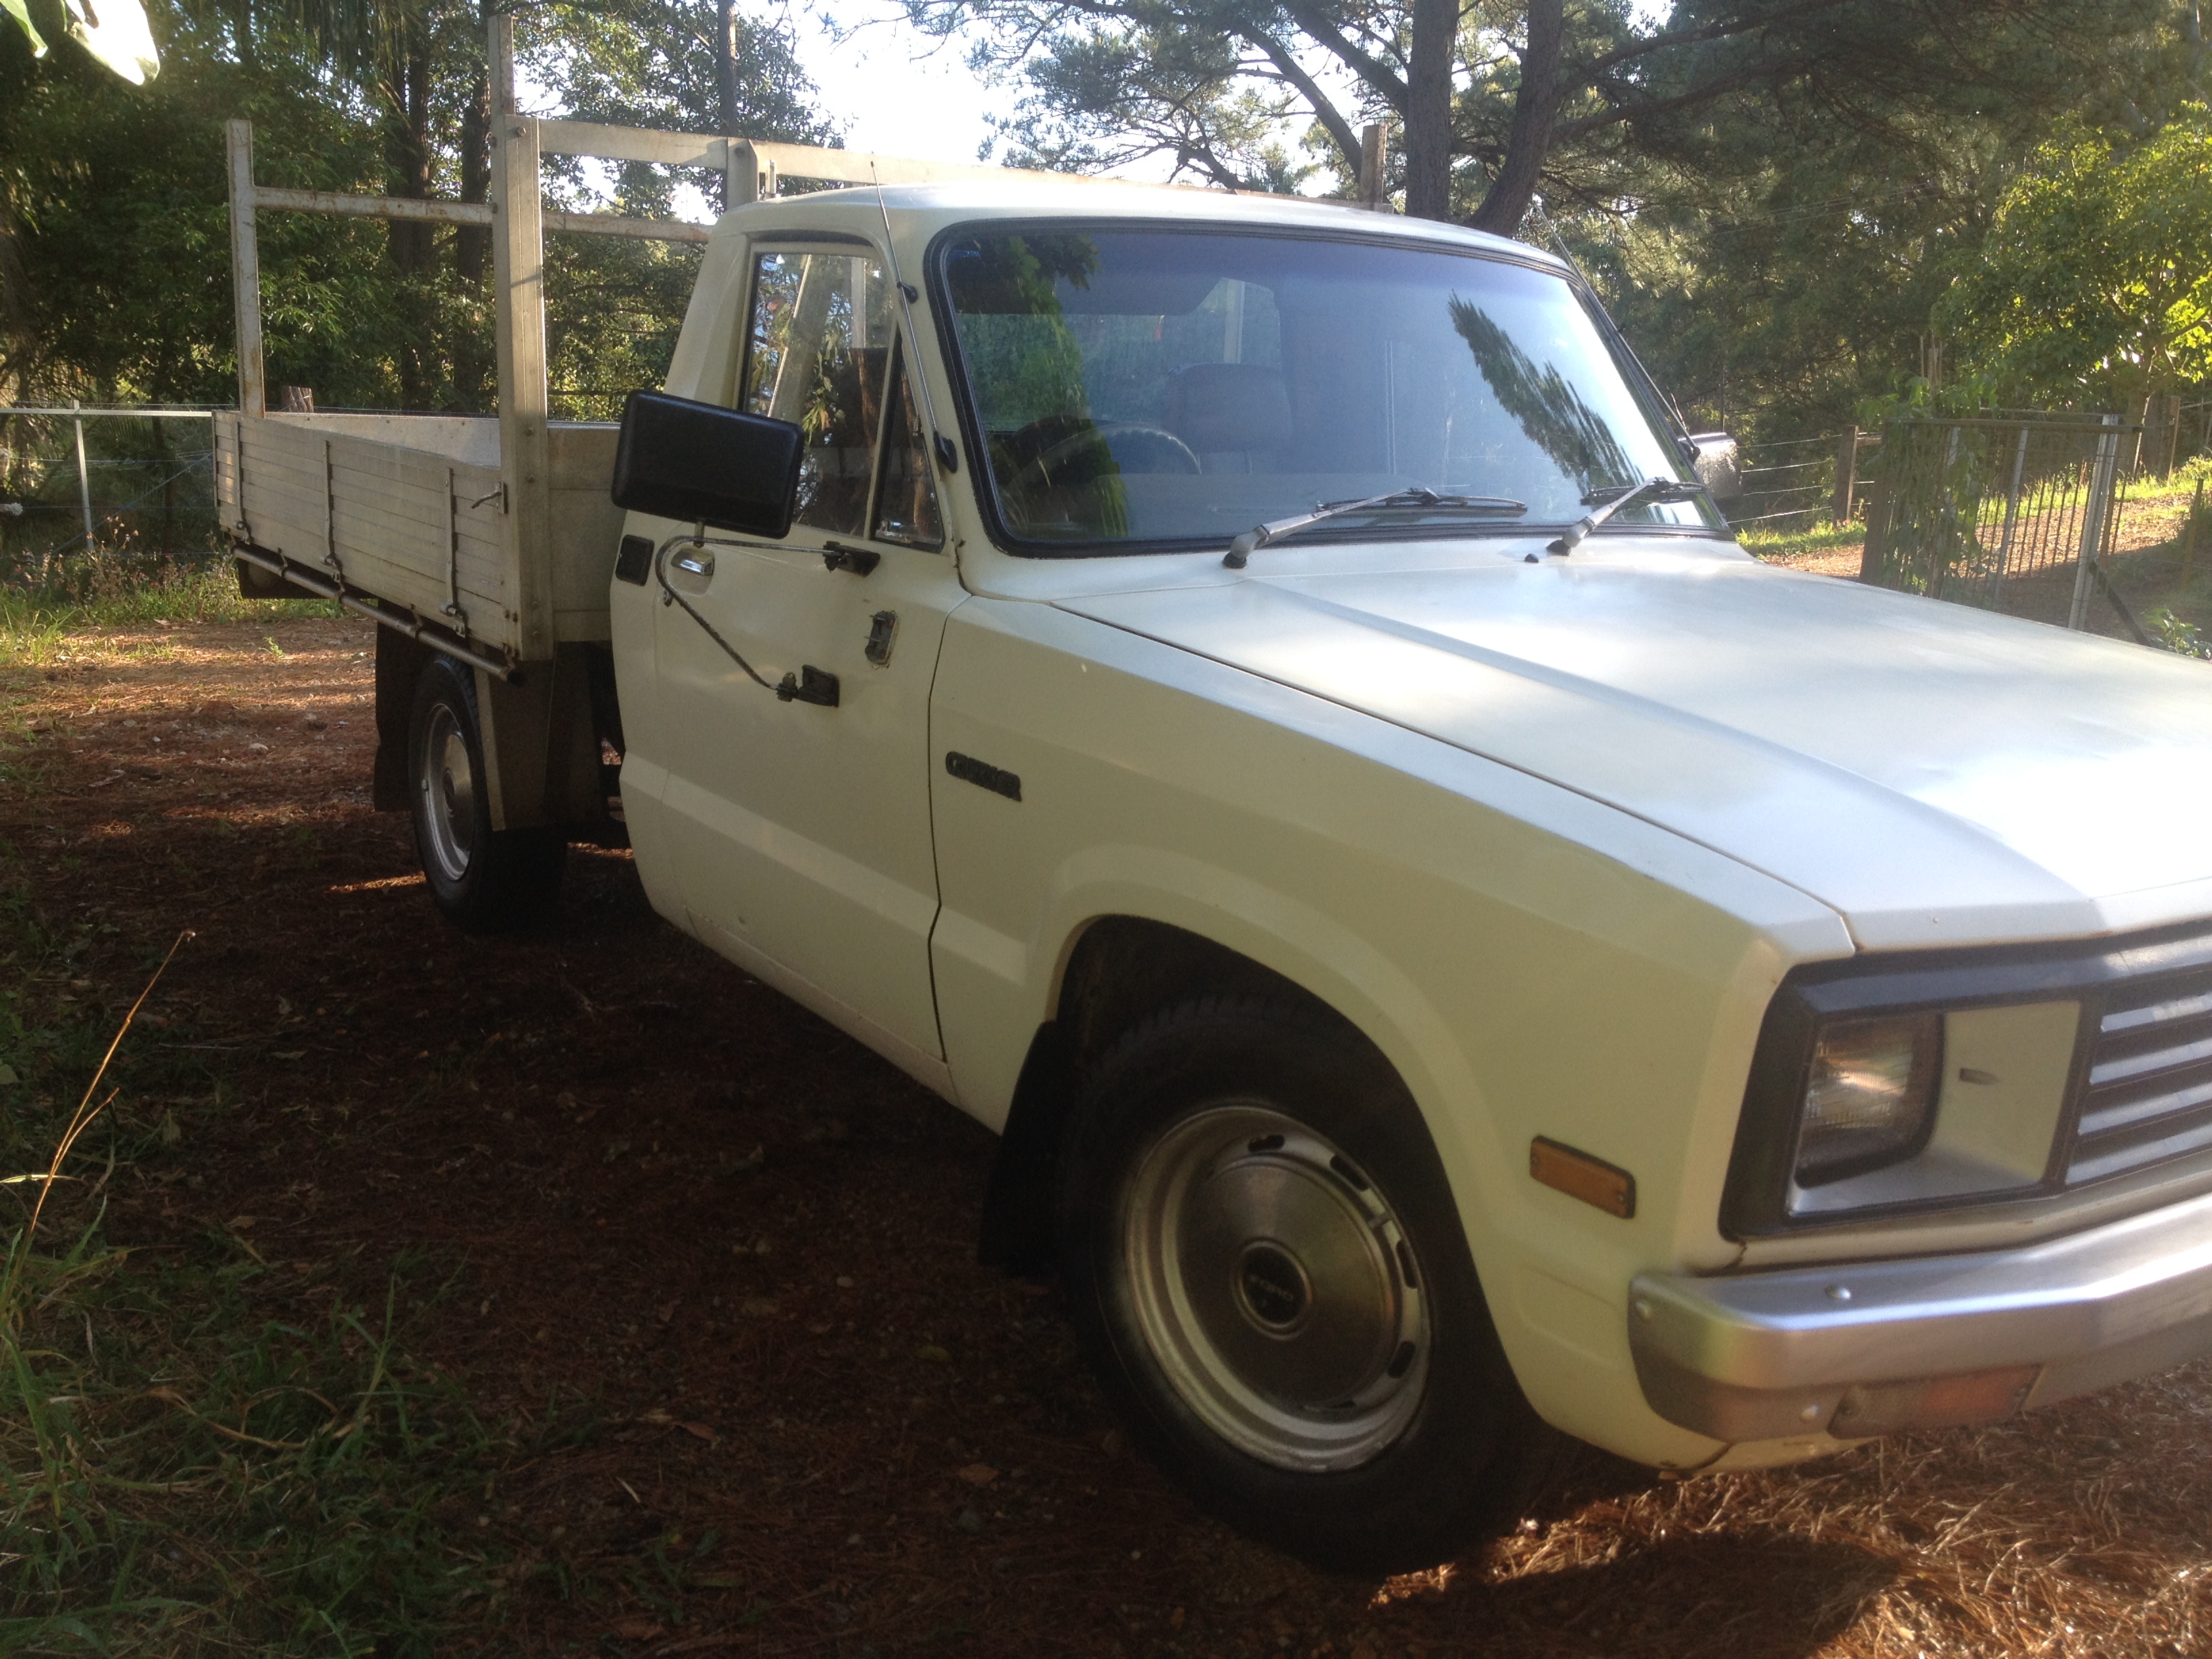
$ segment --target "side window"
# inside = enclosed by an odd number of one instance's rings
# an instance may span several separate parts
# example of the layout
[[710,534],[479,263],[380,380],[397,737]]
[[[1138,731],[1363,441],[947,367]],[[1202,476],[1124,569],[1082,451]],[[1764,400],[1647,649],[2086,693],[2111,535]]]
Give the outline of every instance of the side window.
[[832,532],[860,535],[866,520],[894,331],[889,278],[873,256],[787,252],[762,253],[757,259],[739,408],[799,425],[806,439],[796,522]]
[[906,366],[900,360],[895,367],[890,406],[886,417],[883,465],[871,533],[876,538],[933,550],[942,545],[943,532],[926,449],[927,441],[914,406]]

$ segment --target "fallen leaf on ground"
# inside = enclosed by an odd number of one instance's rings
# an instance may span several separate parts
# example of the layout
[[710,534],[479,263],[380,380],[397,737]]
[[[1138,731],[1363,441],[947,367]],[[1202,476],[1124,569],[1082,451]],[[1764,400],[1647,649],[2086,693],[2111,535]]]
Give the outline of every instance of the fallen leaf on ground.
[[964,1467],[957,1472],[958,1479],[969,1484],[981,1487],[988,1486],[997,1478],[999,1471],[991,1466],[979,1462]]

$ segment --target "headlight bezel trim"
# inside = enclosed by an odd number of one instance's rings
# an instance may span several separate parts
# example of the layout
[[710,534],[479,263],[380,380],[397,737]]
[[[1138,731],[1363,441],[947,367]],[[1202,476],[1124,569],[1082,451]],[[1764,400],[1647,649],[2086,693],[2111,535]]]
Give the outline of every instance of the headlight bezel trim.
[[[2212,963],[2212,929],[2201,921],[2124,938],[1866,955],[1801,966],[1787,974],[1767,1006],[1750,1066],[1723,1192],[1720,1220],[1723,1235],[1739,1241],[1850,1227],[1871,1222],[2048,1199],[2085,1188],[2065,1180],[2101,1018],[2105,988]],[[1838,1019],[1960,1012],[2063,1000],[2078,1000],[2079,1012],[2061,1107],[2040,1180],[1999,1200],[1983,1191],[1800,1215],[1791,1213],[1799,1131],[1814,1045],[1823,1024]]]

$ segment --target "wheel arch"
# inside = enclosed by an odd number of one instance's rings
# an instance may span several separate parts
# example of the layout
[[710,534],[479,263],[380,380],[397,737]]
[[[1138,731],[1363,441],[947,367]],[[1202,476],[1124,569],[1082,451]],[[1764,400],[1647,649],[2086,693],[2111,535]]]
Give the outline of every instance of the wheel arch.
[[[1255,995],[1297,1006],[1375,1051],[1419,1103],[1424,1093],[1398,1057],[1407,1051],[1409,1034],[1376,1018],[1380,1004],[1370,996],[1346,995],[1340,975],[1352,964],[1338,957],[1335,972],[1325,971],[1310,953],[1267,937],[1240,939],[1277,958],[1274,963],[1217,935],[1246,929],[1218,927],[1206,931],[1138,909],[1094,913],[1066,932],[1057,954],[1039,1021],[1023,1059],[987,1188],[978,1246],[981,1261],[1017,1273],[1038,1274],[1049,1265],[1053,1246],[1052,1208],[1065,1124],[1089,1064],[1121,1033],[1146,1016],[1199,993]],[[1359,1008],[1370,1018],[1355,1018],[1342,1004]],[[1316,981],[1330,987],[1331,994],[1313,988]]]

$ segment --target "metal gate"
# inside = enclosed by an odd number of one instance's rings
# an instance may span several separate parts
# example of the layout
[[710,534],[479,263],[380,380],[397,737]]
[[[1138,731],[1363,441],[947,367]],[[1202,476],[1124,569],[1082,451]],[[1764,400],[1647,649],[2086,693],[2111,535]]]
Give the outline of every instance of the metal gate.
[[2118,416],[2013,415],[1976,418],[1895,421],[1886,428],[1869,510],[1861,580],[2083,629],[2094,590],[2100,587],[2136,637],[2149,641],[2102,570],[2100,561],[2117,544],[2124,502],[2118,484],[2121,460],[2142,429]]

